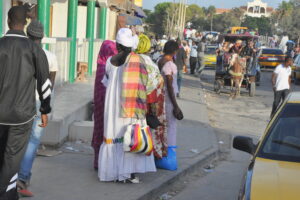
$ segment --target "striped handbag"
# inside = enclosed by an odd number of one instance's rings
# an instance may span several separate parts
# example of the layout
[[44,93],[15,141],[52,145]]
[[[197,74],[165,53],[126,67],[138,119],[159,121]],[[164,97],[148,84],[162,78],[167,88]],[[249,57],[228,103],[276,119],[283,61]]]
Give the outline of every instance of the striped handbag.
[[124,139],[123,148],[125,152],[140,153],[142,153],[148,156],[152,155],[153,149],[153,143],[152,134],[148,125],[147,126],[144,119],[141,124],[137,122],[133,124],[129,125],[128,124],[126,131],[124,135]]

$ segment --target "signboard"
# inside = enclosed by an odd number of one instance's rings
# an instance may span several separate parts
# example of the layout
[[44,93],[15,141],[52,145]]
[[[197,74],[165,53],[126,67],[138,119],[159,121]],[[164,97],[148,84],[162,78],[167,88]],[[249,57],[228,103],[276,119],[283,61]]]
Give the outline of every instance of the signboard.
[[142,7],[143,5],[143,0],[134,0],[135,5],[139,7]]

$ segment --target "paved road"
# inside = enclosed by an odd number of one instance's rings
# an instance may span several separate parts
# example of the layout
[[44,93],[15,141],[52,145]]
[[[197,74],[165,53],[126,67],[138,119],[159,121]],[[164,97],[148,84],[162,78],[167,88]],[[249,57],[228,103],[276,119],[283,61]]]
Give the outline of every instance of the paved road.
[[[206,176],[199,178],[189,183],[187,187],[173,198],[175,200],[231,200],[236,199],[238,194],[243,175],[247,167],[250,156],[245,153],[232,149],[231,146],[232,136],[237,135],[246,135],[258,139],[262,135],[269,120],[269,117],[273,100],[273,94],[271,84],[271,72],[263,72],[262,75],[261,86],[257,87],[257,93],[255,97],[249,97],[248,93],[244,90],[239,98],[231,100],[229,98],[229,90],[225,88],[219,96],[213,92],[214,72],[213,70],[206,70],[201,77],[202,82],[206,92],[206,98],[208,106],[210,122],[219,137],[221,149],[225,153],[212,172],[207,173]],[[292,91],[300,91],[300,87],[293,85]]]

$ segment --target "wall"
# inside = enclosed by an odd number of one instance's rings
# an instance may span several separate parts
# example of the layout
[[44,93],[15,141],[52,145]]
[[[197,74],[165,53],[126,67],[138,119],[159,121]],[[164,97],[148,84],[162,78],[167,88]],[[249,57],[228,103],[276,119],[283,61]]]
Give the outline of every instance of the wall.
[[52,37],[67,37],[67,27],[68,9],[68,1],[61,3],[54,3],[53,6],[52,31]]
[[8,18],[7,16],[8,12],[11,7],[11,1],[9,0],[2,0],[3,2],[3,19],[2,17],[3,21],[3,29],[4,27],[3,32],[4,34],[9,30],[7,22],[7,18]]
[[107,15],[109,16],[108,19],[107,23],[109,26],[107,27],[108,31],[107,39],[111,40],[115,40],[116,33],[117,23],[116,24],[117,20],[117,15],[118,15],[117,13],[112,11],[109,8],[108,11]]

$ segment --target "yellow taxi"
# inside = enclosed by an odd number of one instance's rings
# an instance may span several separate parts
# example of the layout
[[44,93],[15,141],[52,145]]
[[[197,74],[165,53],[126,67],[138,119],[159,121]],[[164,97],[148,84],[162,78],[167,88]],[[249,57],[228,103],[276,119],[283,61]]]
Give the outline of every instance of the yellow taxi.
[[261,50],[259,53],[259,65],[262,67],[276,67],[280,64],[284,62],[285,56],[285,55],[282,50],[278,49],[266,48],[262,49]]
[[300,117],[300,92],[296,92],[290,94],[285,101],[279,108],[274,116],[269,123],[265,132],[257,144],[254,144],[252,138],[241,136],[234,137],[233,146],[234,148],[249,153],[253,155],[243,182],[238,199],[241,200],[293,200],[300,199]]
[[206,67],[215,67],[216,65],[217,60],[216,55],[216,51],[218,47],[217,46],[213,46],[207,45],[204,54],[204,62]]
[[295,81],[295,83],[299,83],[300,79],[300,55],[299,55],[295,58],[294,63],[294,64],[292,68],[293,72],[293,78]]

